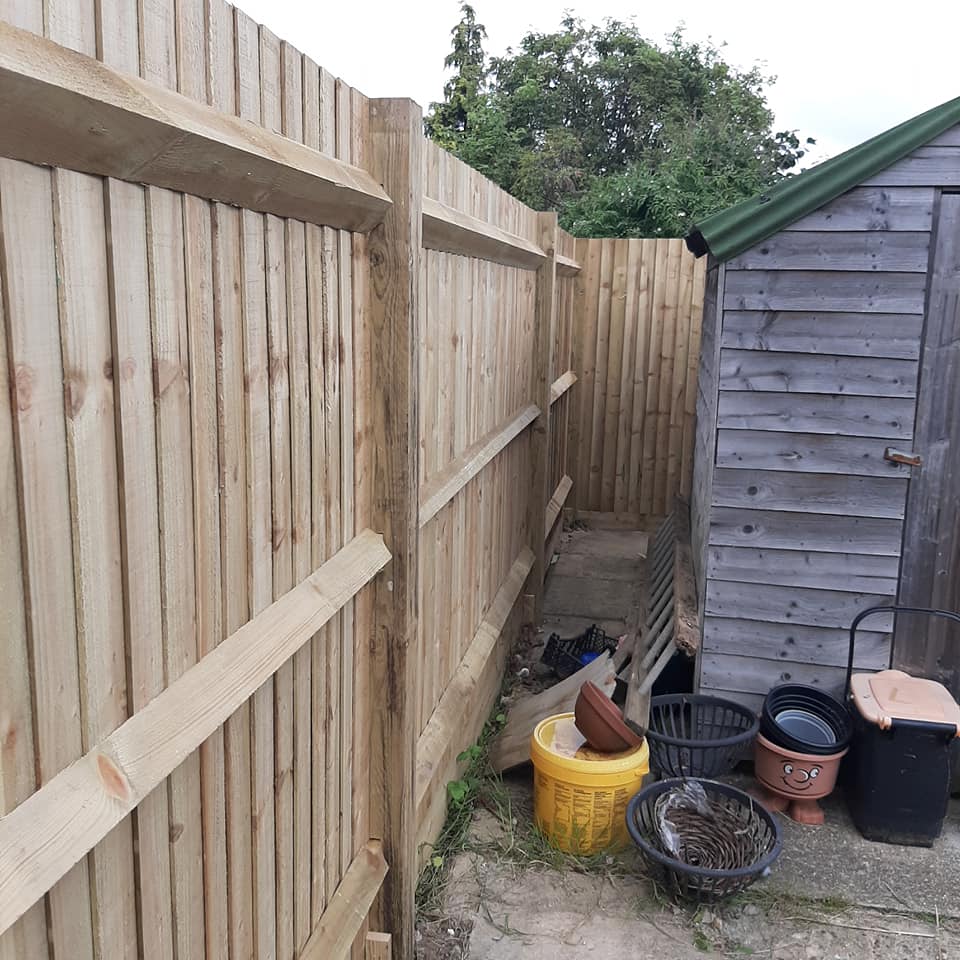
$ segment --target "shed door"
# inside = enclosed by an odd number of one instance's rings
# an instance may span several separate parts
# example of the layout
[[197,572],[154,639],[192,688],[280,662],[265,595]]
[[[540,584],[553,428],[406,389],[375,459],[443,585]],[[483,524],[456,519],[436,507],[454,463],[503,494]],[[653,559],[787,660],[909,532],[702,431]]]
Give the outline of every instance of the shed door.
[[[942,194],[935,229],[932,271],[930,278],[913,451],[922,456],[922,466],[913,469],[909,485],[902,560],[900,599],[902,603],[960,611],[960,194]],[[909,672],[944,682],[956,697],[960,698],[960,626],[946,621],[921,621],[916,617],[901,617],[895,634],[894,665]]]

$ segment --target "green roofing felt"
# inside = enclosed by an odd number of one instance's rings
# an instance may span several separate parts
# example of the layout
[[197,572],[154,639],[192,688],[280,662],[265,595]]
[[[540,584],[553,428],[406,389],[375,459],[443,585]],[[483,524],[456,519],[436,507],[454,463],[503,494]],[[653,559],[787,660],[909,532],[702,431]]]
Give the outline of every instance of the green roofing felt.
[[687,239],[687,246],[698,256],[710,251],[719,261],[725,261],[746,250],[873,176],[960,122],[960,96],[911,119],[795,176],[783,180],[762,194],[732,206],[697,223]]

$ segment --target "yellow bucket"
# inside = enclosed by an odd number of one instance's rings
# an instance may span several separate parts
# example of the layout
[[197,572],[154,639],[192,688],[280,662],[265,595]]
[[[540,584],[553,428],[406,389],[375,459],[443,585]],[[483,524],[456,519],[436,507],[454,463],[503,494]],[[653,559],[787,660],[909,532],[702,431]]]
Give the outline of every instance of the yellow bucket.
[[591,750],[575,725],[573,712],[547,718],[537,725],[531,741],[531,756],[534,767],[534,810],[536,826],[553,845],[564,851],[585,854],[625,845],[629,841],[625,818],[627,802],[641,789],[643,780],[649,771],[649,752],[646,739],[640,746],[621,753],[607,754]]

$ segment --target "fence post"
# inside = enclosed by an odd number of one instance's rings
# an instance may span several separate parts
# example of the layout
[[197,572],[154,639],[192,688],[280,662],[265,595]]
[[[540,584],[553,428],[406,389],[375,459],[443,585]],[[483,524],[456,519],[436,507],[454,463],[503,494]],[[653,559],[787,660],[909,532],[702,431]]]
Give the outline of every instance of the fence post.
[[418,548],[418,362],[417,335],[419,264],[422,224],[422,115],[419,106],[408,99],[370,99],[367,168],[394,201],[382,224],[370,232],[367,319],[372,346],[371,395],[364,400],[371,404],[373,528],[382,532],[393,559],[376,582],[373,635],[371,639],[370,822],[372,835],[382,840],[389,869],[379,907],[381,927],[392,934],[394,950],[398,957],[413,957],[415,898],[417,875],[414,786],[416,731],[414,723]]
[[547,256],[537,273],[535,326],[533,354],[534,360],[533,399],[541,413],[532,426],[531,439],[531,465],[532,487],[529,499],[528,518],[528,529],[535,560],[530,577],[530,592],[534,597],[534,622],[539,624],[542,616],[544,590],[545,564],[545,511],[553,491],[549,489],[550,415],[550,389],[554,373],[552,369],[552,351],[556,318],[556,252],[558,224],[557,214],[553,211],[538,213],[539,243]]

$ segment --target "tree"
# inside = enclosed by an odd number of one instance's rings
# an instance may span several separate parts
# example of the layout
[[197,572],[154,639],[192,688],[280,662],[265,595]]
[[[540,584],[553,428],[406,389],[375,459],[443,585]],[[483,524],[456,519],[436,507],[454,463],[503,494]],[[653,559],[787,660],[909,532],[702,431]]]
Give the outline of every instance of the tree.
[[[677,234],[692,220],[753,194],[786,175],[804,154],[795,132],[774,133],[763,87],[771,81],[757,66],[744,72],[725,63],[716,45],[688,42],[678,28],[661,48],[643,38],[634,24],[610,20],[596,27],[568,15],[554,33],[527,33],[516,50],[486,62],[479,40],[472,49],[468,75],[461,66],[446,91],[470,90],[470,97],[448,93],[444,104],[436,104],[426,126],[430,135],[532,207],[558,209],[564,226],[582,235]],[[463,63],[456,39],[472,29],[480,39],[485,35],[471,8],[454,32],[454,51],[446,63]],[[463,109],[451,116],[444,111],[455,104]]]
[[454,145],[466,131],[469,115],[478,105],[486,75],[485,56],[482,44],[487,35],[483,24],[477,23],[474,8],[464,1],[461,5],[462,20],[451,31],[453,40],[451,53],[444,60],[444,68],[457,70],[455,74],[444,86],[444,102],[432,104],[425,124],[428,135],[443,145]]

